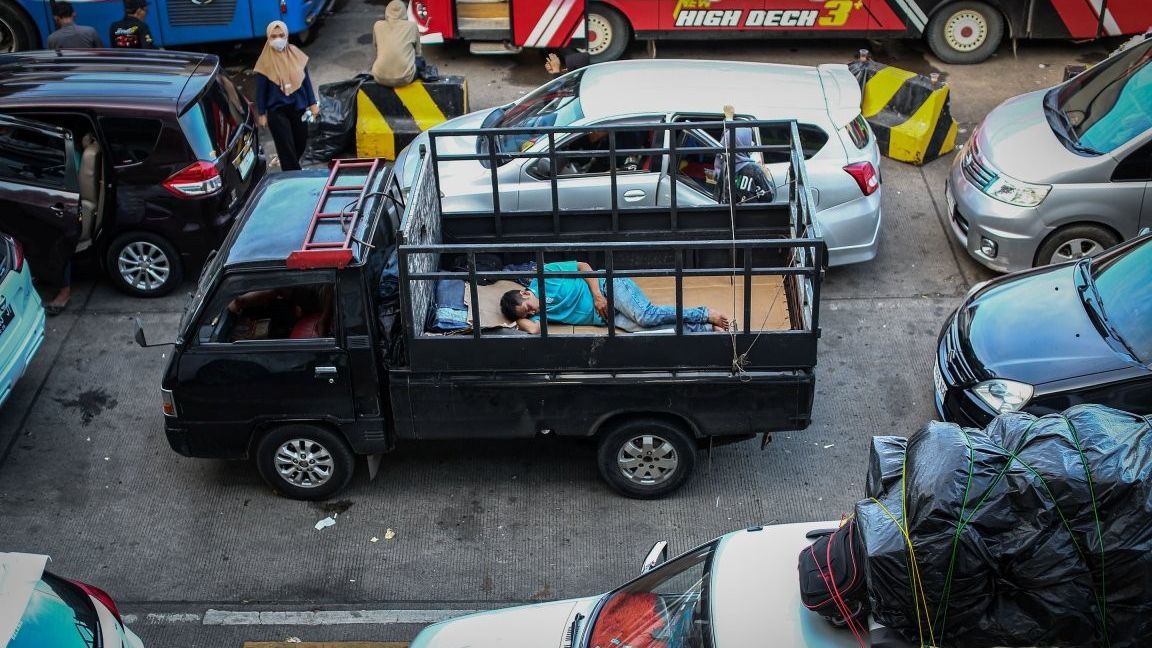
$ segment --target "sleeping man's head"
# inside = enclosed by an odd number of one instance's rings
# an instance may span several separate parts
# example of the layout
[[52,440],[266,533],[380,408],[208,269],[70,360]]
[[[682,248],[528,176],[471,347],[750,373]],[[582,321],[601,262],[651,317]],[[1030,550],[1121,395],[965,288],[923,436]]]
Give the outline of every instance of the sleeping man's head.
[[539,298],[531,291],[527,289],[507,291],[502,297],[500,303],[501,311],[505,318],[511,321],[530,318],[539,312]]

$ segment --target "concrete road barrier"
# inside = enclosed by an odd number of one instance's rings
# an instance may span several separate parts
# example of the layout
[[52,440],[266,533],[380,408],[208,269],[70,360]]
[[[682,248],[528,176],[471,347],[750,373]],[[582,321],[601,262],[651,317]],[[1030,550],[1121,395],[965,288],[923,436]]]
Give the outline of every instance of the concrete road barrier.
[[357,93],[356,120],[356,157],[379,157],[394,161],[397,154],[421,132],[440,123],[468,112],[467,82],[463,76],[447,76],[433,82],[416,81],[406,86],[395,88],[381,86],[372,81],[365,82]]
[[918,165],[928,162],[953,150],[957,131],[957,123],[951,115],[949,86],[930,77],[878,63],[863,55],[848,66],[863,86],[862,113],[874,131],[882,154],[893,159]]

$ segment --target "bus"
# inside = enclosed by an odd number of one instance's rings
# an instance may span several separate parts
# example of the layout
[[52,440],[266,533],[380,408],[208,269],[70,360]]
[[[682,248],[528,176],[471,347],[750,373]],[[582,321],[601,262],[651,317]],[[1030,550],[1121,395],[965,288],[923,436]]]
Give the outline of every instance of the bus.
[[[264,38],[266,25],[273,20],[284,20],[291,34],[304,44],[315,36],[318,19],[332,0],[149,0],[147,20],[157,47],[174,48],[186,45]],[[10,52],[45,47],[48,37],[56,28],[52,14],[53,0],[0,0],[0,52]],[[122,0],[71,0],[75,10],[77,23],[93,27],[107,46],[110,25],[125,15]]]
[[411,0],[409,15],[419,26],[424,43],[467,40],[475,53],[513,53],[525,48],[560,48],[584,39],[593,63],[622,57],[631,41],[688,40],[829,37],[881,39],[896,38],[924,39],[934,54],[945,63],[977,63],[990,57],[1005,39],[1061,39],[1082,40],[1138,34],[1152,26],[1152,0]]

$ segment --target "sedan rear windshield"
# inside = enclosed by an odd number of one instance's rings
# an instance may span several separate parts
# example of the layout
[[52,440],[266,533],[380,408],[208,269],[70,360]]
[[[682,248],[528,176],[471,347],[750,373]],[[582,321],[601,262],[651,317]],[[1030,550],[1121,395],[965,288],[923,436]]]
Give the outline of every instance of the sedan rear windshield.
[[1065,123],[1053,127],[1071,130],[1068,134],[1078,149],[1088,153],[1109,153],[1152,127],[1152,38],[1110,59],[1080,74],[1067,84],[1051,91],[1047,97],[1047,104],[1057,108]]
[[41,581],[37,583],[28,601],[16,632],[6,648],[91,648],[99,645],[100,628],[97,614],[89,597],[77,588],[58,578],[45,573]]
[[248,102],[241,96],[233,83],[226,76],[218,75],[215,81],[209,83],[204,93],[188,109],[180,119],[195,154],[199,160],[213,161],[230,149],[235,135],[248,117]]

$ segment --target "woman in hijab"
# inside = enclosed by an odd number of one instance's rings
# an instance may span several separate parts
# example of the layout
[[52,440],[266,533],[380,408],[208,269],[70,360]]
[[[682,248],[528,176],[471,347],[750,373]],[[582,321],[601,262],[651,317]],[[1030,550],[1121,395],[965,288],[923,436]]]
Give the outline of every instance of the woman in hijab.
[[373,39],[376,51],[376,55],[372,68],[372,75],[378,84],[390,87],[399,87],[411,83],[417,74],[418,60],[421,60],[422,50],[417,26],[406,18],[406,8],[403,0],[392,0],[386,7],[384,20],[378,21],[373,25]]
[[307,110],[314,117],[319,114],[319,107],[307,68],[308,56],[287,40],[288,33],[286,23],[273,20],[266,28],[267,41],[254,69],[257,74],[256,105],[259,125],[270,128],[282,171],[299,170],[307,139],[307,124],[303,121]]
[[[774,195],[774,184],[763,166],[754,159],[748,149],[756,146],[751,128],[735,128],[725,130],[721,143],[725,148],[725,152],[716,156],[714,167],[714,176],[717,182],[716,197],[719,202],[726,204],[730,202],[729,193],[733,188],[727,180],[729,167],[733,169],[735,204],[753,202],[760,203],[773,201]],[[727,150],[730,133],[735,133],[735,146],[737,150],[733,155],[731,167],[727,163]]]

